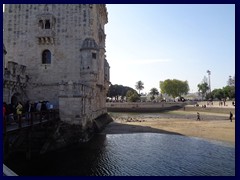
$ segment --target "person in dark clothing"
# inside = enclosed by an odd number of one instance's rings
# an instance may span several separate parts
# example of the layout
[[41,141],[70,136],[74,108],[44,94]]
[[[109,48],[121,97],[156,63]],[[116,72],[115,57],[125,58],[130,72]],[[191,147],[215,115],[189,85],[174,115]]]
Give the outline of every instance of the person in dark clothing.
[[7,105],[4,101],[3,104],[3,118],[7,117],[6,116],[7,109]]
[[8,104],[6,113],[7,117],[7,119],[8,123],[12,123],[12,122],[17,120],[16,112],[16,108],[15,110],[14,105],[10,104]]
[[229,116],[230,122],[232,122],[233,115],[231,111],[230,112],[230,118]]
[[197,113],[197,122],[199,120],[200,122],[200,115],[198,111]]
[[30,101],[27,101],[25,105],[25,109],[24,107],[25,111],[25,116],[26,120],[29,120],[31,117],[31,113],[30,115],[31,111],[31,105]]

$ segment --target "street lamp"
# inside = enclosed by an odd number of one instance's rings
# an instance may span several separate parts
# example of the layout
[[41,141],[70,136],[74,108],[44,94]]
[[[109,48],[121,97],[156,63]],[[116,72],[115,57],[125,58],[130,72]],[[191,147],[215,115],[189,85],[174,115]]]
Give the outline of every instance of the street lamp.
[[211,90],[210,79],[211,71],[209,70],[207,70],[209,81],[209,90],[211,94]]
[[228,82],[228,86],[232,86],[232,76],[230,74]]

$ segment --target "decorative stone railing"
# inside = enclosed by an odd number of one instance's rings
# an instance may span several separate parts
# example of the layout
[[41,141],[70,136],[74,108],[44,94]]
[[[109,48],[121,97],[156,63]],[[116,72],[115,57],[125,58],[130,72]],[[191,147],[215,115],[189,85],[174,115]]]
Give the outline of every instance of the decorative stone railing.
[[17,64],[19,63],[12,62],[8,62],[8,65],[6,69],[5,67],[4,74],[4,78],[3,76],[4,81],[4,85],[12,85],[25,86],[29,79],[29,77],[26,73],[26,66],[22,65]]

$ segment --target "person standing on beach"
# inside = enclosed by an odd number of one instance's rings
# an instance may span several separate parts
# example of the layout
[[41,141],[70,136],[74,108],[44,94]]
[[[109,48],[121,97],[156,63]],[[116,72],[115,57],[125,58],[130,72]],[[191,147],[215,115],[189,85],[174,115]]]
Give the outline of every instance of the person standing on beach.
[[230,112],[230,118],[229,116],[230,122],[232,122],[232,119],[233,115],[231,111]]
[[197,122],[199,120],[200,122],[200,115],[198,111],[197,113]]

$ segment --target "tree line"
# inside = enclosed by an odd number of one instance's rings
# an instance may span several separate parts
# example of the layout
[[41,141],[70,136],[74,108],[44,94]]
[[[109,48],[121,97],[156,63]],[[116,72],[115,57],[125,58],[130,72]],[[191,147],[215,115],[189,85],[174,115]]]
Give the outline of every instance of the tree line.
[[202,96],[202,100],[213,100],[217,99],[218,100],[222,100],[231,99],[231,100],[235,99],[235,76],[229,76],[229,78],[227,82],[227,85],[221,88],[215,89],[212,91],[210,91],[210,87],[208,81],[207,83],[207,79],[204,75],[204,77],[201,83],[198,84],[198,91],[201,96]]
[[135,102],[140,99],[140,98],[136,90],[130,87],[116,84],[115,85],[111,85],[109,88],[107,95],[107,97],[111,98],[111,101],[113,101],[113,97],[115,101],[124,101],[122,100],[127,99],[127,101],[134,102]]
[[[210,87],[207,81],[207,79],[204,75],[202,82],[197,85],[199,95],[201,95],[203,101],[204,100],[212,100],[216,99],[220,100],[229,98],[230,99],[235,99],[235,77],[229,76],[229,79],[226,86],[222,88],[216,89],[212,91],[210,91]],[[112,101],[113,97],[116,101],[121,101],[126,100],[130,102],[135,102],[139,101],[141,96],[141,92],[144,88],[144,83],[141,81],[137,81],[135,85],[136,90],[130,87],[116,84],[115,85],[111,85],[108,91],[107,96],[111,98]],[[159,86],[161,93],[162,94],[166,94],[174,98],[178,97],[181,99],[183,95],[184,95],[188,94],[189,90],[189,88],[188,81],[183,81],[175,79],[168,79],[164,81],[160,81]],[[155,99],[155,96],[160,94],[157,88],[156,89],[155,87],[150,90],[149,94],[151,95],[150,99],[153,100]]]
[[[107,96],[111,98],[111,101],[114,97],[114,100],[118,101],[122,101],[125,99],[130,102],[135,102],[140,100],[141,92],[144,88],[144,83],[141,81],[137,81],[135,87],[138,91],[138,92],[134,89],[130,87],[116,84],[115,85],[111,85],[107,94]],[[176,79],[172,80],[168,79],[163,82],[160,82],[160,88],[162,93],[165,93],[174,98],[178,96],[180,96],[184,94],[187,94],[189,90],[189,87],[187,81],[183,81],[177,80]],[[152,88],[149,93],[151,95],[150,99],[153,100],[155,99],[155,96],[160,94],[157,88]]]

